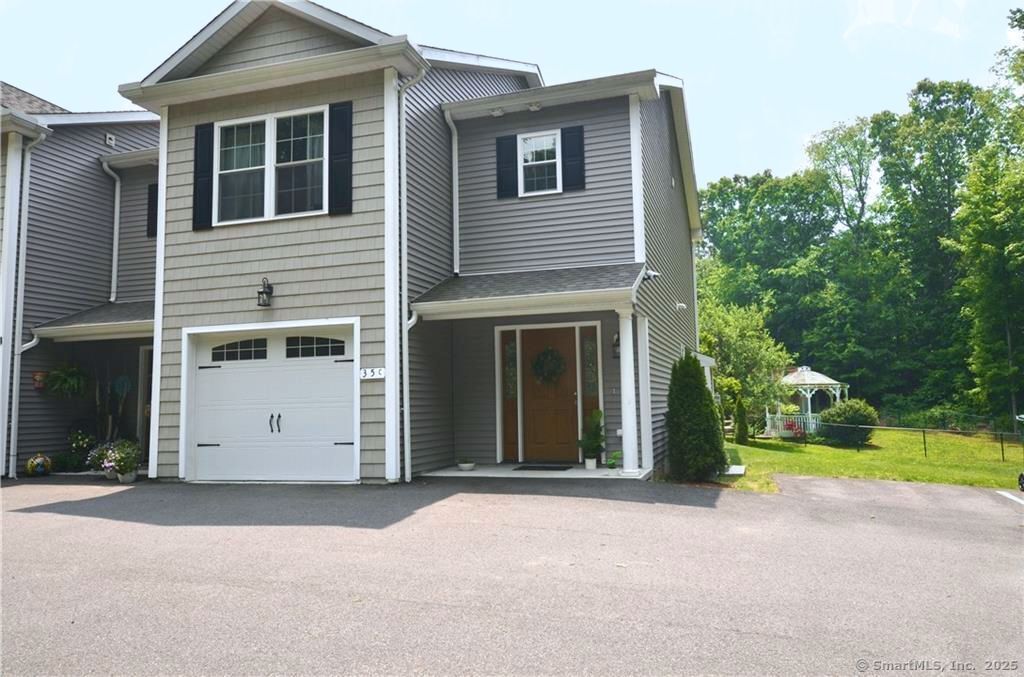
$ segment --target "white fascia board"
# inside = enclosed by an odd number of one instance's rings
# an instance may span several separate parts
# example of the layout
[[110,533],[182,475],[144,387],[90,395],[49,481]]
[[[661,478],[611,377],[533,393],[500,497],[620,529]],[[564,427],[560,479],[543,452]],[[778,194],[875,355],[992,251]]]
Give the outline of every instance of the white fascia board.
[[576,292],[561,292],[477,299],[413,303],[411,307],[425,320],[463,319],[544,314],[563,312],[615,311],[622,310],[628,312],[632,310],[634,293],[632,287]]
[[162,83],[148,86],[143,83],[130,83],[119,86],[120,94],[136,104],[152,110],[165,106],[235,95],[356,74],[393,67],[403,76],[412,76],[429,65],[405,37],[391,38],[379,45],[341,52],[297,59],[269,65],[257,66]]
[[108,340],[118,338],[137,338],[153,336],[153,320],[148,320],[141,321],[74,325],[55,327],[43,327],[34,329],[34,334],[41,338],[52,339],[57,342],[75,341]]
[[544,82],[540,67],[536,64],[481,55],[434,47],[420,45],[419,50],[423,57],[429,61],[432,66],[440,68],[449,68],[461,70],[474,70],[488,72],[506,73],[523,76],[531,88],[544,87]]
[[149,111],[112,111],[110,112],[67,113],[36,115],[36,120],[42,124],[49,126],[103,124],[146,123],[159,123],[159,116]]
[[325,28],[346,34],[373,44],[379,44],[392,36],[307,0],[289,0],[278,5],[281,9],[312,22]]
[[100,160],[107,163],[112,169],[126,169],[147,166],[157,166],[159,159],[159,147],[153,147],[139,150],[105,155],[100,157]]
[[41,133],[46,133],[50,129],[44,124],[39,122],[37,116],[26,114],[7,108],[2,108],[0,111],[0,130],[5,134],[9,132],[16,132],[27,138],[32,139],[37,138]]
[[246,0],[235,0],[167,59],[141,81],[142,85],[152,85],[157,83],[164,77],[194,53],[204,44],[224,27],[250,4]]
[[453,120],[460,120],[493,116],[497,112],[503,114],[561,105],[636,94],[642,102],[658,98],[658,89],[655,83],[656,71],[649,70],[526,90],[519,92],[444,104],[441,109],[450,112]]
[[669,85],[662,86],[669,92],[672,105],[673,123],[677,144],[685,199],[691,234],[691,240],[695,245],[701,242],[703,232],[699,209],[698,191],[694,165],[691,138],[686,111],[684,94],[681,86]]
[[693,353],[697,358],[699,362],[702,367],[708,367],[712,368],[716,366],[716,362],[714,358],[695,351]]

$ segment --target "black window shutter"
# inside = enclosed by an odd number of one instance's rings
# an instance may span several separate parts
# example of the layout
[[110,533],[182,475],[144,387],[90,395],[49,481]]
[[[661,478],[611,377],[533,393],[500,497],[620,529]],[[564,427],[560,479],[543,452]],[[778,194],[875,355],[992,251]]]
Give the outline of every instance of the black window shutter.
[[561,133],[562,169],[562,191],[584,190],[585,184],[584,139],[582,126],[562,128]]
[[158,184],[148,184],[147,203],[146,231],[147,237],[155,237],[157,233],[157,212],[158,190]]
[[515,135],[510,135],[496,138],[496,160],[497,198],[518,197],[517,156],[517,139]]
[[193,192],[193,202],[192,225],[193,230],[203,230],[212,228],[213,194],[213,162],[214,128],[213,122],[195,126],[194,135]]
[[333,214],[351,214],[353,210],[353,123],[352,102],[331,103],[329,111],[328,188],[328,213]]

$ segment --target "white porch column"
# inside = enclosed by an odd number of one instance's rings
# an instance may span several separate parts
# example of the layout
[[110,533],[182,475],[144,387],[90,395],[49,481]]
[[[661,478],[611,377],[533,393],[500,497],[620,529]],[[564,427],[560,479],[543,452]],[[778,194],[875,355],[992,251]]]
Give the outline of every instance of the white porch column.
[[639,475],[639,460],[637,440],[637,408],[635,387],[633,322],[631,311],[619,311],[620,362],[620,386],[621,394],[623,461],[622,475]]
[[641,447],[641,466],[645,471],[653,469],[653,420],[651,396],[650,369],[649,336],[648,317],[639,314],[637,320],[638,364],[639,368],[640,422],[639,420]]

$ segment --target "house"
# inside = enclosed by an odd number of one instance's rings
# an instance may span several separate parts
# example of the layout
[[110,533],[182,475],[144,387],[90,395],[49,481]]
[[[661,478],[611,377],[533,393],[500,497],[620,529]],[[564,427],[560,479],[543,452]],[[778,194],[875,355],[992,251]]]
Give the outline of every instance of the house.
[[144,79],[119,87],[125,98],[159,116],[151,393],[149,476],[197,481],[402,481],[470,457],[479,463],[578,463],[581,422],[596,408],[606,415],[609,448],[623,450],[623,476],[646,477],[665,455],[664,417],[671,364],[685,350],[698,346],[693,246],[701,238],[695,182],[681,81],[653,70],[547,86],[537,65],[414,44],[304,0],[285,2],[234,2]]
[[[147,225],[150,185],[156,183],[158,117],[146,112],[74,113],[6,83],[0,83],[0,212],[3,218],[0,239],[0,316],[4,330],[0,354],[0,428],[7,431],[5,465],[10,476],[34,453],[65,449],[71,428],[94,426],[96,401],[101,391],[117,410],[107,418],[117,435],[145,439],[155,279],[155,222]],[[104,377],[92,384],[100,389],[76,400],[49,397],[41,388],[44,374],[69,363]],[[122,378],[123,390],[117,397],[109,392],[115,378]]]

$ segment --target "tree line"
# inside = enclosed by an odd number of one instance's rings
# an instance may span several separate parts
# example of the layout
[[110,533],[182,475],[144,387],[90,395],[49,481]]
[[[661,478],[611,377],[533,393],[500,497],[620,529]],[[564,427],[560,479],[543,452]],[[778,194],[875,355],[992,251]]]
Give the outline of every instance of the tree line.
[[[1022,50],[1008,47],[997,54],[997,84],[985,88],[965,81],[921,81],[909,92],[906,112],[881,111],[823,131],[807,147],[808,167],[785,177],[765,172],[721,178],[701,190],[701,213],[706,235],[698,266],[702,350],[716,357],[723,384],[755,406],[770,404],[779,395],[775,383],[784,366],[799,362],[850,384],[853,392],[890,414],[944,408],[988,416],[1006,430],[1024,403],[1024,71]],[[1008,19],[1012,29],[1024,32],[1024,10],[1013,10]]]

